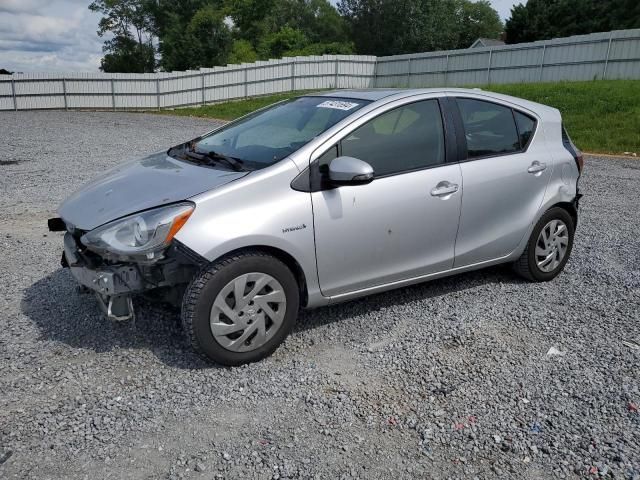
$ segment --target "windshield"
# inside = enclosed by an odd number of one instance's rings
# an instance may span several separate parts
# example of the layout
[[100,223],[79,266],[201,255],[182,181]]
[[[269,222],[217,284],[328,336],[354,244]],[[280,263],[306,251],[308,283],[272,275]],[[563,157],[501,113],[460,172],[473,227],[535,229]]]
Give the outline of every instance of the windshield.
[[293,153],[324,131],[361,108],[369,102],[364,100],[324,97],[299,97],[258,112],[198,140],[193,146],[193,150],[202,154],[213,154],[235,159],[248,169],[259,169],[273,164]]

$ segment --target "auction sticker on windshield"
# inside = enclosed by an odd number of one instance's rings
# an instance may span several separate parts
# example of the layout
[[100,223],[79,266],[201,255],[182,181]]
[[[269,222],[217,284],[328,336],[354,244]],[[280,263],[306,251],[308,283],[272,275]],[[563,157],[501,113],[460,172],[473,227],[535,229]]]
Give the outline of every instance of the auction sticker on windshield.
[[356,103],[347,102],[343,101],[330,100],[320,103],[316,108],[326,108],[342,110],[347,111],[352,109],[358,106],[360,104]]

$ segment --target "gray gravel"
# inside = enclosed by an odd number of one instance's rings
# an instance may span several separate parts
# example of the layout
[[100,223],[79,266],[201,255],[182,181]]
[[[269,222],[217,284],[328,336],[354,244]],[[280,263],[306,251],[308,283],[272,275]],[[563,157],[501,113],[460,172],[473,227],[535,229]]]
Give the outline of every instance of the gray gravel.
[[[205,120],[140,114],[40,112],[0,113],[0,249],[0,478],[331,478],[640,478],[640,270],[640,160],[588,157],[582,185],[585,195],[574,253],[563,275],[548,284],[527,284],[502,267],[466,274],[303,314],[295,331],[274,356],[258,364],[233,369],[210,367],[191,352],[177,323],[178,314],[138,302],[139,314],[135,323],[113,324],[101,318],[93,297],[78,293],[69,273],[59,268],[62,235],[46,232],[46,220],[65,196],[101,171],[129,157],[162,149],[214,126]],[[546,355],[552,346],[561,354]]]

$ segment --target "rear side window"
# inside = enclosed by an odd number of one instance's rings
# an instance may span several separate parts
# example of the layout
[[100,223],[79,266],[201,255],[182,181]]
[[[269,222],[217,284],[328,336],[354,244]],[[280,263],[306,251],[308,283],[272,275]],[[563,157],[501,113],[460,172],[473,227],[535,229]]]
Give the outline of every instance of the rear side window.
[[534,119],[527,115],[520,112],[514,110],[514,115],[516,122],[520,139],[520,145],[522,149],[526,148],[534,132],[536,123]]
[[457,101],[464,126],[468,152],[468,158],[476,158],[518,152],[521,148],[519,135],[511,108],[485,101],[463,98],[458,98]]
[[382,114],[360,127],[341,141],[341,155],[354,157],[367,162],[373,167],[376,177],[400,173],[433,166],[444,163],[445,159],[444,132],[441,112],[437,100],[426,100],[407,105]]

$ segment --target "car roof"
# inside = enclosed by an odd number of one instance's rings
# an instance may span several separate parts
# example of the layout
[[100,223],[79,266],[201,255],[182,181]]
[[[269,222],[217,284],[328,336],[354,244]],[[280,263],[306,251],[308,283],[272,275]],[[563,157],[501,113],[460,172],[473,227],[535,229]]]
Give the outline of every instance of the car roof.
[[440,88],[406,89],[399,88],[397,89],[355,89],[326,91],[315,93],[311,93],[305,96],[316,96],[337,98],[366,100],[374,102],[393,96],[394,100],[421,94],[436,93],[445,94],[449,93],[458,95],[471,94],[483,96],[511,103],[541,114],[553,112],[557,112],[557,110],[549,106],[530,101],[520,98],[488,91],[477,88],[450,88],[442,87]]
[[352,89],[350,90],[339,90],[327,91],[309,94],[306,96],[320,96],[325,97],[366,100],[371,101],[376,101],[386,97],[404,92],[410,92],[410,90],[394,89]]

